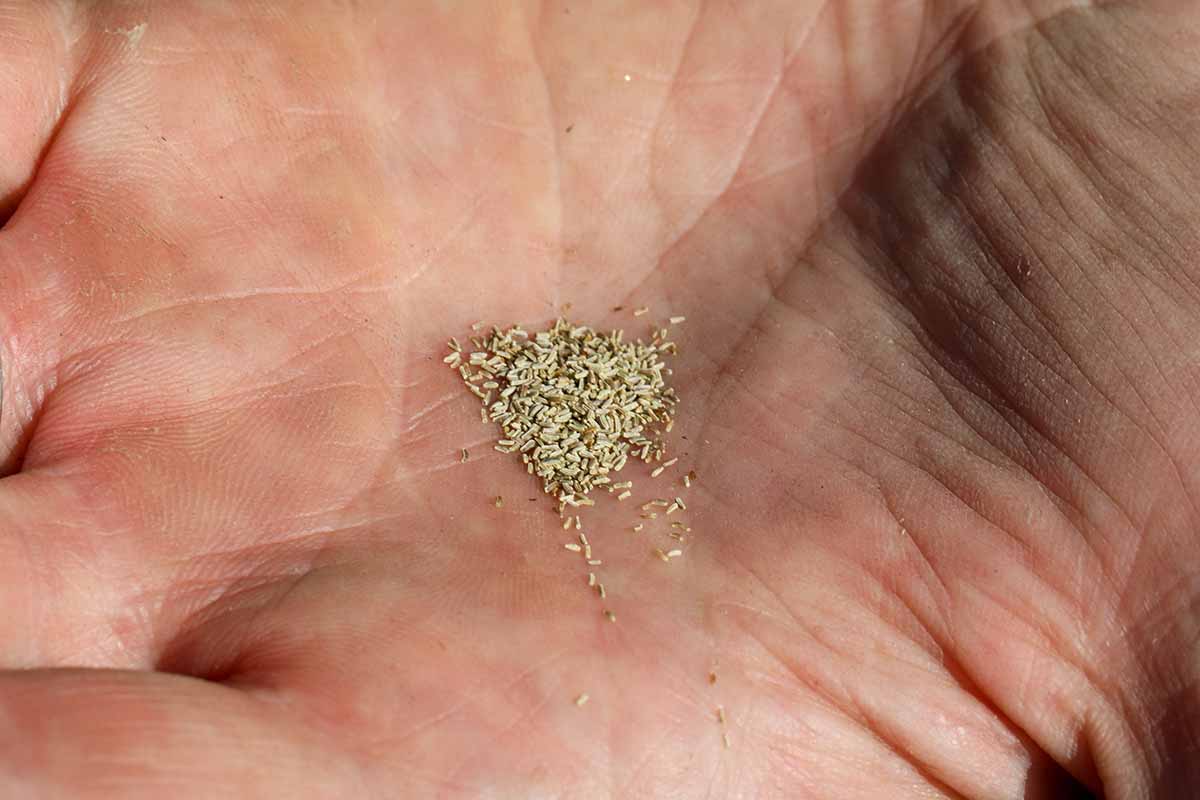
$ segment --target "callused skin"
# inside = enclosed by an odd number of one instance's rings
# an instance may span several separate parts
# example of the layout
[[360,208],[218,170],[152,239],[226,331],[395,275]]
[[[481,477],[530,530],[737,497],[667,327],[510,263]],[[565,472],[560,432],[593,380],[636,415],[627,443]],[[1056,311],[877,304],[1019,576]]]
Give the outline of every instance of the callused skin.
[[[7,797],[673,797],[928,798],[1185,797],[1200,784],[1200,541],[1197,537],[1197,175],[1200,9],[1177,0],[1079,6],[1069,2],[449,3],[46,3],[14,3],[0,18],[0,203],[9,218],[0,235],[0,464],[2,794]],[[685,316],[674,379],[683,399],[670,448],[698,477],[687,496],[688,548],[666,565],[652,555],[665,531],[631,531],[631,510],[605,496],[585,520],[617,622],[607,622],[539,487],[489,444],[495,437],[440,356],[442,343],[477,319],[544,325],[569,301],[577,320],[635,331],[631,307]],[[658,494],[645,471],[630,473],[639,503]]]

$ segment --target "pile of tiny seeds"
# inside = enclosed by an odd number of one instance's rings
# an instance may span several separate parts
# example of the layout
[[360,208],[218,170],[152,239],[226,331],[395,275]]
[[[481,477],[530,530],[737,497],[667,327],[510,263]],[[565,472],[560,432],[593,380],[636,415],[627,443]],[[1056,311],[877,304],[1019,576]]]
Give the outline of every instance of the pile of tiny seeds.
[[611,474],[620,471],[631,457],[648,463],[663,458],[662,431],[670,429],[678,397],[665,380],[672,372],[661,359],[676,352],[676,345],[667,339],[667,329],[654,330],[650,341],[624,341],[623,329],[604,334],[559,318],[550,329],[531,335],[517,324],[505,330],[494,327],[488,335],[470,337],[474,350],[467,354],[454,338],[444,362],[459,371],[468,389],[481,399],[485,417],[500,425],[504,434],[494,448],[504,453],[519,453],[528,472],[542,480],[543,490],[558,499],[560,515],[566,506],[594,505],[587,493],[596,488],[614,489]]

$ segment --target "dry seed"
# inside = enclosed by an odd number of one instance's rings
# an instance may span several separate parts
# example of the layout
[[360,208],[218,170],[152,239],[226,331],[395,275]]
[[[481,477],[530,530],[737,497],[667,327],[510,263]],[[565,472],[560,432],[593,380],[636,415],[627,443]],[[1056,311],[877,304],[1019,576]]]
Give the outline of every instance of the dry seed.
[[[580,532],[578,535],[581,544],[585,546],[589,546],[589,541],[587,537],[584,533]],[[577,516],[573,519],[575,519],[576,528],[579,529],[579,517]]]
[[631,492],[628,490],[621,492],[617,497],[618,501],[622,501],[626,499],[631,496]]
[[685,316],[674,316],[669,318],[669,322],[672,324],[679,324],[687,320]]
[[668,516],[669,515],[680,509],[680,505],[676,502],[672,502],[665,512]]
[[606,598],[606,592],[603,583],[597,583],[597,588],[599,596],[602,599]]
[[589,559],[586,563],[591,566],[598,566],[603,564],[602,560],[598,559]]
[[592,572],[588,572],[588,583],[589,587],[595,586],[597,582],[596,575]]
[[709,673],[708,677],[708,681],[710,685],[717,683],[717,675],[715,671]]
[[635,317],[639,317],[648,313],[650,309],[645,306],[638,308],[634,310],[633,314]]
[[670,433],[673,428],[674,422],[673,418],[666,423],[664,430],[665,432]]
[[651,471],[650,477],[655,478],[662,474],[665,468],[666,467],[660,466]]
[[588,544],[583,546],[583,551],[585,559],[592,559],[592,550],[590,544]]
[[[582,531],[582,525],[581,520],[579,515],[575,515],[574,520],[575,527],[577,531]],[[586,544],[586,537],[580,532],[580,536]]]
[[687,507],[683,500],[679,497],[675,497],[674,500],[676,504],[678,504],[681,510],[687,510]]
[[667,554],[660,549],[655,548],[653,552],[658,558],[664,562],[669,562],[670,558]]
[[724,748],[729,749],[731,746],[731,741],[728,732],[722,732],[722,739]]
[[654,512],[650,512],[648,513],[644,513],[639,516],[644,519],[648,519],[652,520],[657,518],[658,514]]
[[673,558],[678,557],[683,555],[683,551],[679,549],[672,549],[666,553],[668,558]]
[[499,495],[495,497],[494,502],[495,507],[499,508],[503,508],[504,502],[503,497]]
[[669,467],[673,465],[678,462],[679,458],[673,458],[663,463],[662,467]]
[[606,610],[603,612],[610,622],[616,622],[616,617],[615,613],[610,610]]
[[587,693],[583,693],[578,695],[574,701],[574,703],[577,707],[581,707],[587,703],[589,699],[589,695]]
[[638,532],[642,530],[644,528],[644,524],[643,523],[639,523],[635,525],[634,525],[632,529],[634,532]]
[[461,451],[461,462],[464,463],[469,460],[469,451],[464,448]]
[[581,552],[582,548],[579,544],[573,543],[564,543],[564,548],[570,551],[575,552]]
[[682,479],[683,484],[685,488],[690,488],[691,482],[689,475],[685,474]]
[[673,538],[679,541],[685,541],[685,537],[684,534],[677,531],[670,531],[668,535]]
[[565,517],[564,521],[562,526],[563,530],[569,530],[572,524],[572,517]]
[[726,717],[725,712],[723,706],[718,705],[716,709],[716,713],[718,722],[722,725],[726,724]]

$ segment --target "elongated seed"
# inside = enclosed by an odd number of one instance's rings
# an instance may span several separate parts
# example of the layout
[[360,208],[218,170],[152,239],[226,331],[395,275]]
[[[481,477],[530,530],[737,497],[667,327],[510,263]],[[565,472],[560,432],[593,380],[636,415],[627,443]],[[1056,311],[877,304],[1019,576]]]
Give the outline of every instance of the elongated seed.
[[469,458],[469,451],[464,448],[461,450],[461,454],[460,458],[462,463],[468,462]]
[[723,745],[725,749],[729,749],[731,746],[731,741],[728,732],[723,732],[722,737]]
[[575,552],[579,552],[583,549],[579,544],[575,543],[564,543],[564,548],[570,551]]
[[632,529],[634,532],[638,532],[644,529],[644,525],[643,523],[639,523],[635,525],[634,525]]
[[502,496],[497,495],[494,500],[495,507],[500,508],[504,506],[504,501]]
[[671,324],[679,324],[687,320],[685,316],[673,316],[668,319]]
[[666,467],[660,466],[651,471],[650,477],[654,478],[660,476]]
[[563,530],[569,530],[571,526],[573,521],[571,517],[566,517],[562,525]]
[[589,571],[588,576],[588,583],[589,587],[596,585],[597,581],[595,573]]
[[[586,547],[590,544],[586,534],[579,532],[578,536],[580,543]],[[576,524],[576,529],[580,528],[578,522],[579,518],[577,515],[575,518]]]
[[679,459],[677,457],[669,460],[663,463],[662,467],[668,467],[672,466],[677,463]]
[[634,310],[633,314],[635,317],[639,317],[649,312],[650,308],[644,306],[638,308]]
[[670,562],[670,557],[664,552],[661,549],[655,548],[653,552],[658,558],[664,562]]
[[610,622],[616,622],[616,617],[615,613],[610,610],[604,610],[604,614]]
[[599,596],[602,599],[606,598],[606,591],[603,583],[597,583],[597,588]]
[[632,493],[628,490],[621,492],[617,497],[618,501],[622,501],[630,497]]
[[666,554],[668,558],[673,558],[681,556],[683,553],[683,551],[679,549],[671,549]]
[[718,722],[722,725],[726,724],[726,717],[725,712],[723,706],[718,705],[716,709],[716,713]]
[[668,516],[669,515],[680,509],[680,505],[676,502],[672,502],[665,512]]
[[687,510],[687,507],[683,500],[679,497],[675,497],[674,502],[678,505],[681,510]]
[[581,707],[587,703],[589,699],[589,695],[586,693],[582,693],[575,698],[574,703],[577,707]]
[[591,566],[598,566],[603,564],[602,560],[598,559],[588,559],[586,563]]

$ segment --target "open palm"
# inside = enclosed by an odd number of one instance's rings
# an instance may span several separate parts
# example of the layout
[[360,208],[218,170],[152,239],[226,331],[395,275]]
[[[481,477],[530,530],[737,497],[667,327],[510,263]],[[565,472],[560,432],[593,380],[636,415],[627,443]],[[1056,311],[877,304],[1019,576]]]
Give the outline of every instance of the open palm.
[[[0,198],[11,216],[0,237],[0,357],[3,363],[0,506],[3,620],[4,797],[949,797],[1182,796],[1197,776],[1200,579],[1197,371],[1196,100],[1200,12],[1170,1],[1071,10],[1064,2],[455,3],[429,2],[78,4],[45,0],[3,15]],[[685,556],[662,564],[665,525],[632,532],[636,506],[604,497],[584,518],[608,591],[602,607],[540,487],[490,445],[497,435],[441,360],[444,340],[477,320],[542,326],[569,305],[573,320],[624,329],[683,313],[674,381],[684,403],[668,444],[699,480],[689,491]],[[629,466],[639,503],[657,482]]]

